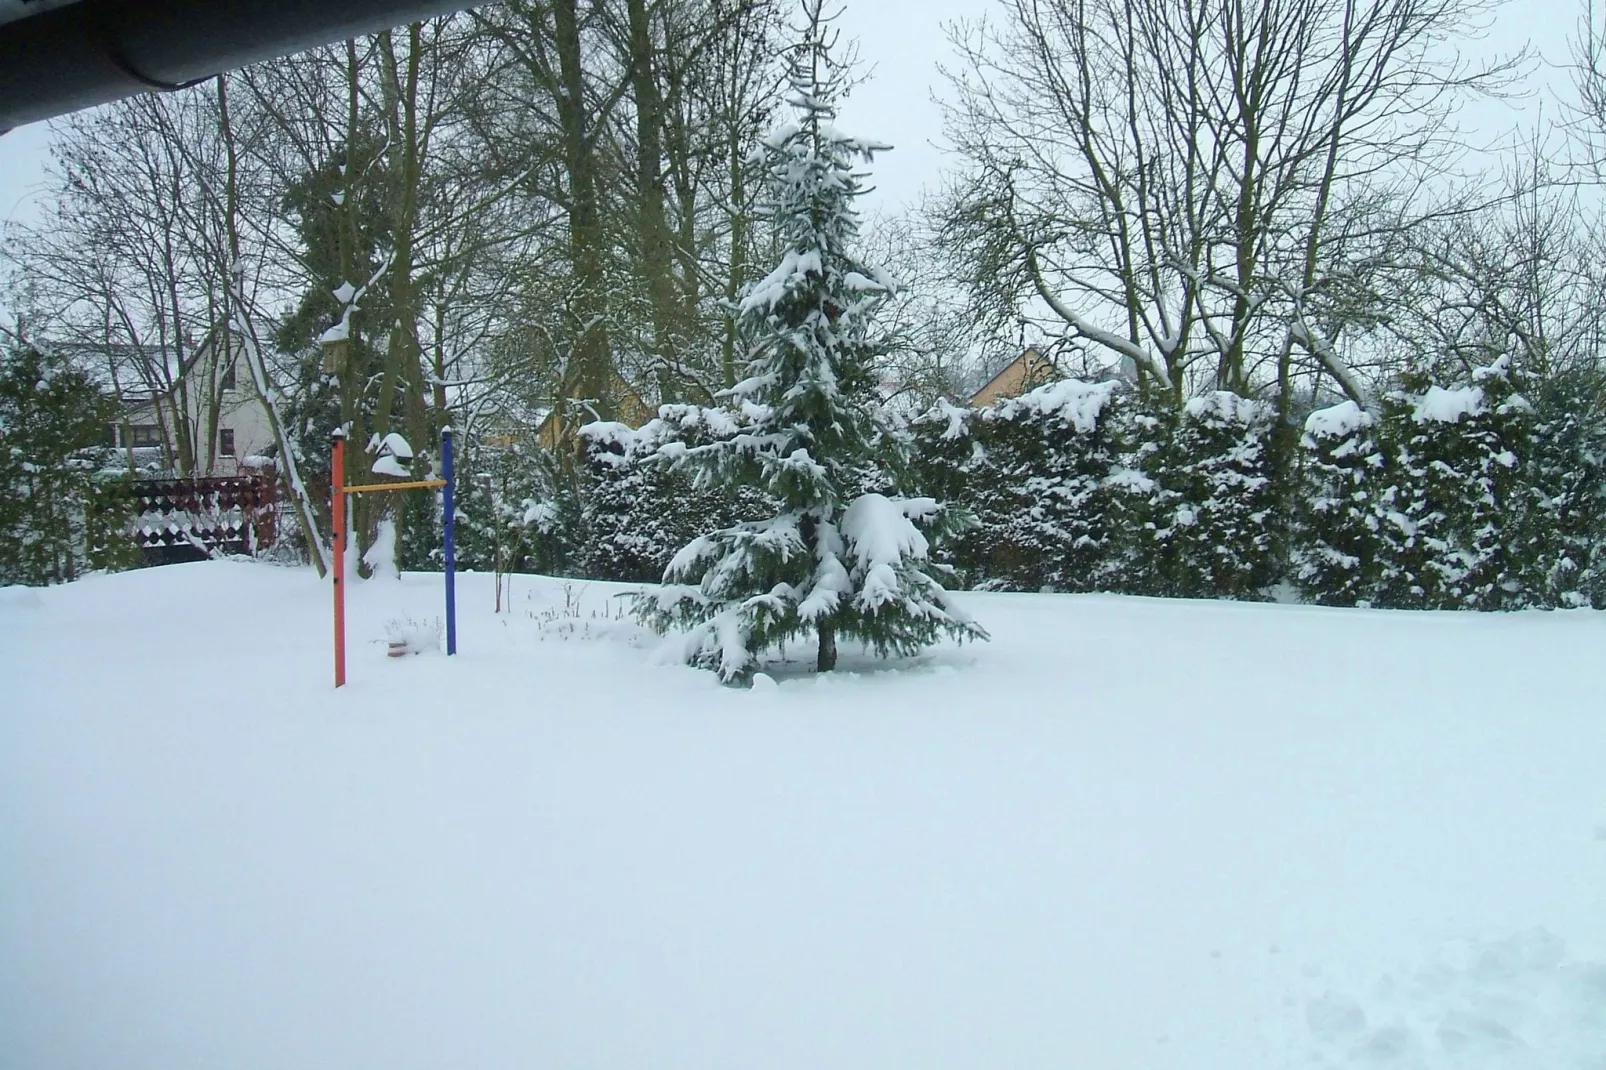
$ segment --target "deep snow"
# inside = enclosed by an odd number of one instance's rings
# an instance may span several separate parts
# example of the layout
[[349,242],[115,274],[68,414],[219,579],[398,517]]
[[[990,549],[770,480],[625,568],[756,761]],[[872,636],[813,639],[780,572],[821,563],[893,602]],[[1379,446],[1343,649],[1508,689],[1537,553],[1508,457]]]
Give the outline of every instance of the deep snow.
[[490,577],[461,581],[460,656],[385,657],[387,634],[440,618],[439,576],[357,584],[351,593],[350,687],[331,689],[329,594],[308,572],[222,561],[96,578],[41,592],[0,589],[0,1067],[21,1070],[219,1068],[1009,1068],[1245,1070],[1262,1067],[1606,1068],[1606,615],[1435,615],[1101,597],[963,596],[994,641],[877,669],[848,655],[835,678],[783,670],[742,692],[651,657],[652,642],[616,615],[610,586],[515,578],[511,613],[493,617]]

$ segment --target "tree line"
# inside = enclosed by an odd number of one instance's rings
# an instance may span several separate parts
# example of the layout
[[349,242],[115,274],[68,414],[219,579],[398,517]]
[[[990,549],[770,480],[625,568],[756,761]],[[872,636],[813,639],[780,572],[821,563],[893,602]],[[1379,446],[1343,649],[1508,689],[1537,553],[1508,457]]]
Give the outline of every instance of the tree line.
[[[783,253],[784,229],[764,208],[761,138],[786,117],[784,74],[799,45],[781,0],[515,0],[228,74],[180,94],[141,97],[62,121],[55,130],[51,195],[43,221],[6,234],[14,335],[58,352],[98,355],[110,391],[158,395],[176,471],[204,471],[217,436],[184,397],[224,370],[195,355],[236,353],[274,425],[276,459],[310,559],[325,560],[327,435],[345,424],[358,444],[400,430],[428,467],[440,428],[451,424],[470,447],[475,515],[492,559],[541,550],[551,562],[615,552],[572,543],[579,514],[602,517],[609,492],[571,446],[589,421],[640,420],[663,406],[718,407],[743,377],[757,341],[739,322],[742,299]],[[925,203],[856,236],[866,261],[885,263],[903,284],[879,307],[868,358],[883,403],[907,419],[943,400],[963,406],[980,373],[1032,343],[1061,379],[1121,381],[1122,404],[1169,429],[1152,446],[1182,456],[1174,435],[1205,432],[1194,411],[1256,413],[1275,508],[1288,510],[1312,463],[1307,417],[1345,400],[1376,427],[1389,426],[1389,400],[1429,383],[1448,391],[1480,389],[1479,369],[1503,366],[1526,398],[1562,398],[1586,440],[1603,413],[1601,225],[1594,207],[1606,114],[1601,28],[1581,20],[1564,123],[1493,152],[1472,152],[1456,117],[1469,103],[1518,92],[1535,68],[1525,51],[1493,56],[1478,40],[1499,5],[1483,0],[997,0],[982,17],[953,24],[943,99],[955,165]],[[427,564],[436,521],[416,502],[401,535],[408,563]],[[379,520],[360,502],[354,530],[363,546]]]

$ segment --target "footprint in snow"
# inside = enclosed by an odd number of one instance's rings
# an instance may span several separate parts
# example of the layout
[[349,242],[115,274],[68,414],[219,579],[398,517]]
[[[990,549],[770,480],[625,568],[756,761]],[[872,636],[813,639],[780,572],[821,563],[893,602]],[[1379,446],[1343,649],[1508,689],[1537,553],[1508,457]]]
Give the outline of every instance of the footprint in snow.
[[1306,1004],[1306,1024],[1320,1052],[1317,1062],[1333,1059],[1348,1065],[1514,1069],[1575,1067],[1581,1070],[1606,1070],[1606,963],[1570,961],[1563,940],[1543,929],[1537,928],[1495,940],[1454,941],[1416,970],[1380,980],[1368,1002],[1330,991]]
[[1456,1056],[1487,1055],[1513,1050],[1524,1045],[1509,1029],[1497,1021],[1470,1014],[1450,1012],[1437,1029],[1437,1039],[1447,1053]]
[[1414,1037],[1409,1029],[1397,1025],[1376,1029],[1350,1052],[1350,1059],[1357,1062],[1380,1063],[1391,1063],[1408,1054],[1414,1046]]

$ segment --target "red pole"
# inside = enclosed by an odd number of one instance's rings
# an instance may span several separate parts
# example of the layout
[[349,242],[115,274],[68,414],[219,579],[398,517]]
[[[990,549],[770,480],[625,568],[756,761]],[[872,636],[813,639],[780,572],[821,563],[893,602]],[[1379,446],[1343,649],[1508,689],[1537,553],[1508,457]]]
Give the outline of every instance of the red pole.
[[335,687],[342,687],[345,682],[345,604],[344,599],[346,524],[346,496],[344,492],[344,466],[345,436],[343,430],[335,430],[333,438],[333,452],[331,474],[333,530],[333,582]]

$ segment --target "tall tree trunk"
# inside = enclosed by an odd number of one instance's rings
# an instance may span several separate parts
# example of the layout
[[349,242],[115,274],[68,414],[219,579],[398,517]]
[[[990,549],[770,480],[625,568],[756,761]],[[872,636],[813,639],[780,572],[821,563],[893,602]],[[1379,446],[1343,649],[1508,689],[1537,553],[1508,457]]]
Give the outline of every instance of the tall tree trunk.
[[725,295],[727,305],[725,334],[722,347],[722,369],[725,388],[733,387],[738,380],[737,366],[738,329],[733,309],[746,279],[746,258],[749,239],[749,220],[746,208],[746,162],[741,136],[741,116],[733,114],[729,120],[729,142],[727,146],[730,189],[730,242],[729,265]]
[[563,379],[561,400],[586,399],[603,419],[616,414],[607,315],[604,242],[598,199],[596,146],[590,126],[577,0],[553,0],[554,45],[559,61],[558,109],[568,183],[569,242],[574,291],[572,301],[575,335]]
[[646,0],[627,0],[631,86],[635,103],[637,144],[636,163],[637,225],[642,271],[646,281],[651,311],[653,353],[663,370],[673,365],[678,322],[670,235],[667,222],[665,181],[663,173],[663,139],[664,111],[658,83],[651,19]]
[[317,522],[316,511],[301,477],[292,442],[277,408],[245,301],[239,230],[238,156],[228,107],[227,76],[221,75],[216,78],[220,130],[226,151],[225,198],[224,217],[232,277],[228,295],[231,314],[229,328],[223,332],[225,348],[229,357],[233,356],[230,334],[239,334],[250,375],[277,446],[279,476],[306,539],[309,555],[320,578],[325,575],[330,563],[330,549],[323,541]]
[[[382,73],[391,156],[390,222],[394,257],[390,273],[391,321],[382,382],[374,416],[374,432],[382,437],[392,430],[398,391],[404,420],[419,407],[413,394],[422,394],[422,356],[417,336],[418,298],[414,276],[418,194],[422,168],[418,107],[419,64],[423,46],[421,23],[407,26],[407,55],[405,72],[396,54],[393,31],[380,34]],[[423,428],[408,426],[409,434],[420,435]]]
[[[360,159],[362,72],[355,39],[346,41],[346,106],[342,169],[343,183],[338,244],[342,282],[359,287],[367,269],[357,261],[360,238],[362,196],[359,183],[368,161]],[[360,360],[362,317],[359,309],[351,309],[344,364],[336,371],[340,384],[340,420],[347,433],[345,481],[349,484],[371,483],[370,456],[362,447],[364,441],[361,425],[369,376],[365,361]],[[353,496],[346,501],[332,503],[331,507],[347,510],[349,547],[354,548],[360,575],[365,567],[360,562],[375,538],[377,523],[375,496]]]

